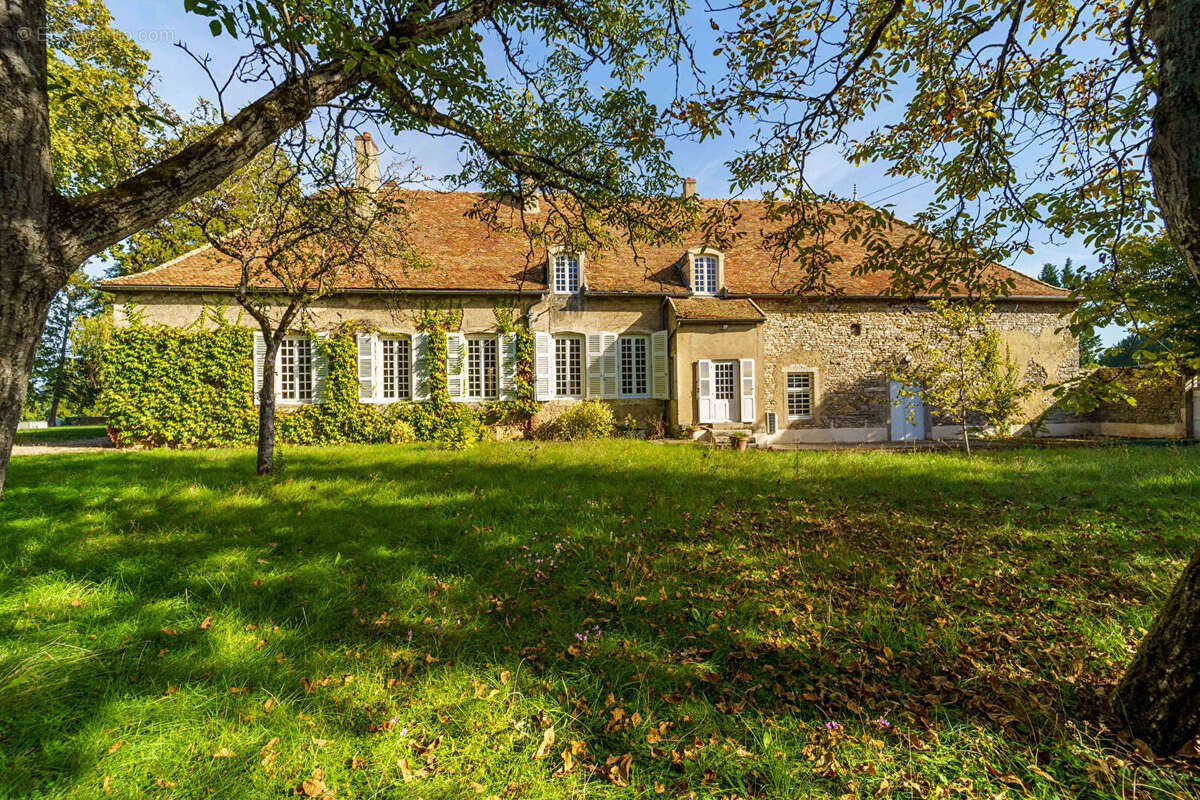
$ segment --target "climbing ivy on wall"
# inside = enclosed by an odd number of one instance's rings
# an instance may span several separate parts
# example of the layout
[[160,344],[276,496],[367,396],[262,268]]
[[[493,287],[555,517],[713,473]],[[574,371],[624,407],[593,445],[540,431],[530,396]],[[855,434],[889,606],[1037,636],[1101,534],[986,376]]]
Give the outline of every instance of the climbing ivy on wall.
[[[205,310],[195,324],[184,328],[144,323],[136,309],[129,310],[130,327],[116,330],[101,357],[102,403],[116,444],[180,447],[227,446],[254,443],[257,432],[257,410],[253,402],[252,331],[229,321],[217,310]],[[528,422],[541,405],[533,400],[533,337],[526,327],[515,323],[504,332],[516,333],[515,399],[493,403],[477,411],[448,397],[446,378],[446,334],[461,325],[462,310],[424,309],[416,314],[416,328],[427,335],[427,401],[394,403],[386,407],[358,402],[356,334],[368,330],[359,323],[347,323],[323,338],[313,337],[314,347],[320,349],[329,363],[323,402],[278,413],[276,441],[292,444],[390,443],[419,439],[452,448],[468,447],[488,434],[486,424]]]

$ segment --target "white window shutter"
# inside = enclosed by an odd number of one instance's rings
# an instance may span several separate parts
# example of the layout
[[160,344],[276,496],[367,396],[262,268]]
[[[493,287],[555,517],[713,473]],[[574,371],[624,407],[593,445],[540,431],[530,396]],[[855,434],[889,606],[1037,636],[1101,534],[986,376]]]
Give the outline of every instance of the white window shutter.
[[499,348],[500,368],[499,393],[502,400],[515,400],[516,345],[517,341],[517,334],[510,332],[501,335]]
[[328,377],[328,358],[325,349],[329,335],[326,331],[316,334],[317,341],[313,343],[313,404],[321,404],[325,403],[325,387]]
[[651,336],[651,381],[652,395],[654,399],[669,399],[670,395],[668,375],[668,334],[666,330],[654,332]]
[[375,385],[376,381],[375,372],[375,335],[368,333],[360,333],[356,335],[357,353],[358,397],[360,403],[370,403],[375,401]]
[[756,419],[755,398],[755,364],[754,359],[740,359],[741,400],[740,405],[741,421],[745,423],[754,423]]
[[696,364],[696,381],[698,405],[698,422],[702,424],[713,422],[713,381],[712,377],[713,369],[711,360],[698,360]]
[[253,354],[253,404],[259,404],[264,377],[264,370],[266,354],[266,344],[262,333],[254,331]]
[[466,394],[467,349],[465,335],[457,333],[446,333],[446,347],[447,351],[446,366],[447,392],[451,400],[463,400]]
[[428,400],[429,396],[428,380],[429,376],[428,355],[428,333],[420,332],[413,334],[411,344],[413,401],[420,402]]
[[551,335],[546,332],[534,332],[535,352],[535,398],[539,401],[547,401],[551,399],[552,373],[553,362],[552,355],[553,344]]
[[602,345],[603,379],[603,396],[607,398],[616,398],[618,394],[618,366],[619,362],[617,349],[618,341],[618,334],[610,332],[601,333]]
[[586,334],[586,397],[601,397],[604,392],[604,382],[603,335],[600,331]]

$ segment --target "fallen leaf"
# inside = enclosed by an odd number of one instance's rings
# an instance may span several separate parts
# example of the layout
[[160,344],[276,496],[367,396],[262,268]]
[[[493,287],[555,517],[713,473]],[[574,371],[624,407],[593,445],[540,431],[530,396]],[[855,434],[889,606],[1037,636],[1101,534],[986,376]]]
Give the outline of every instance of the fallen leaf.
[[555,740],[555,736],[553,727],[548,727],[544,732],[542,740],[535,754],[535,759],[542,759],[547,755],[553,745]]
[[113,754],[125,744],[125,740],[118,740],[111,745],[107,750],[107,754]]
[[510,676],[510,671],[505,670],[500,673],[500,680],[502,684],[507,684]]
[[209,629],[212,623],[212,616],[207,616],[200,624],[200,629],[205,630]]
[[265,712],[269,712],[273,709],[276,704],[275,697],[269,697],[263,704],[263,709]]
[[173,628],[165,627],[161,629],[162,634],[173,636],[178,634],[178,631]]
[[229,748],[221,748],[213,754],[213,758],[229,758],[233,756],[233,752],[228,749]]

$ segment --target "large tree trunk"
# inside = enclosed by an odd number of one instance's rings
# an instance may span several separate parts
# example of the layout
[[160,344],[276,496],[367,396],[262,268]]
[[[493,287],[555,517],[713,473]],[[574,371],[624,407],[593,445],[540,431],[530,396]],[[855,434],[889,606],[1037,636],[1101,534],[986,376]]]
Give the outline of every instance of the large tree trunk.
[[42,35],[45,18],[44,0],[8,0],[0,4],[0,492],[4,481],[36,351],[52,298],[65,283],[53,220],[55,208],[50,156],[46,76],[46,52]]
[[1158,73],[1157,100],[1153,114],[1152,138],[1148,150],[1148,159],[1158,206],[1170,238],[1182,253],[1193,273],[1200,279],[1200,140],[1196,135],[1200,128],[1200,24],[1200,0],[1172,0],[1151,4],[1148,20],[1148,28],[1158,50]]
[[[1169,237],[1180,250],[1194,274],[1200,277],[1200,137],[1200,48],[1200,0],[1174,0],[1152,4],[1147,26],[1158,52],[1158,87],[1148,159],[1157,200]],[[1157,754],[1171,755],[1200,731],[1200,553],[1198,549],[1175,586],[1113,695],[1114,708],[1124,719],[1132,734],[1146,742]]]
[[1200,549],[1198,549],[1175,586],[1148,634],[1143,639],[1132,662],[1117,688],[1113,700],[1115,709],[1125,720],[1133,733],[1144,741],[1159,755],[1170,756],[1200,732]]

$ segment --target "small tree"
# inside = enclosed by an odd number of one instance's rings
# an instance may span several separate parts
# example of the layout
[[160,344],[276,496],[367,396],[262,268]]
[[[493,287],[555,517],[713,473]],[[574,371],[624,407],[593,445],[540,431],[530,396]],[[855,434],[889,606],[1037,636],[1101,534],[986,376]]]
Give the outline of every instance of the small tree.
[[49,425],[55,425],[61,403],[66,400],[77,406],[85,399],[86,382],[82,371],[75,368],[74,335],[78,324],[86,317],[100,311],[100,302],[95,290],[85,276],[77,273],[55,298],[51,306],[37,352],[31,379],[30,395],[45,411]]
[[192,202],[181,212],[219,254],[238,268],[234,298],[256,322],[262,335],[263,349],[254,356],[262,359],[257,452],[257,473],[266,474],[273,470],[276,411],[276,359],[287,333],[308,327],[305,317],[312,303],[339,290],[348,277],[387,289],[388,281],[380,267],[411,253],[405,234],[403,207],[397,194],[378,195],[378,181],[347,179],[356,169],[345,169],[336,151],[337,136],[326,137],[323,143],[296,129],[281,144],[267,150],[214,191]]
[[933,329],[913,331],[921,338],[912,347],[912,357],[893,371],[891,377],[902,385],[897,401],[919,395],[932,409],[960,426],[966,453],[970,455],[969,426],[975,420],[996,427],[1008,426],[1016,417],[1021,399],[1028,394],[1029,388],[1021,385],[1016,365],[1001,344],[997,333],[988,327],[986,320],[994,307],[985,301],[974,302],[935,300],[930,303],[933,313]]

